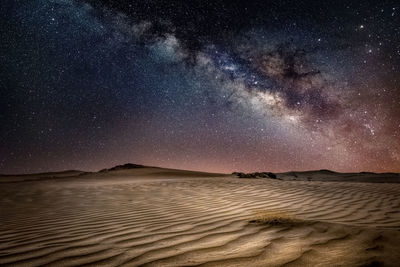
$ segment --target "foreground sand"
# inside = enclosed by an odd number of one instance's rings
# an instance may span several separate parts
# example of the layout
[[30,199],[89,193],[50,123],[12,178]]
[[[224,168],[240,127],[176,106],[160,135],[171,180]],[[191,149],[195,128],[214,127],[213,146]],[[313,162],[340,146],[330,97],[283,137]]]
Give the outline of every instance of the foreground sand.
[[[79,175],[75,177],[55,177],[28,181],[4,179],[0,186],[0,265],[21,266],[74,266],[78,265],[111,266],[121,265],[136,266],[297,266],[398,266],[400,259],[400,184],[392,183],[323,182],[317,181],[286,181],[267,179],[242,179],[196,173],[146,168],[97,174]],[[293,218],[293,223],[275,224],[252,222],[255,210],[289,212]]]

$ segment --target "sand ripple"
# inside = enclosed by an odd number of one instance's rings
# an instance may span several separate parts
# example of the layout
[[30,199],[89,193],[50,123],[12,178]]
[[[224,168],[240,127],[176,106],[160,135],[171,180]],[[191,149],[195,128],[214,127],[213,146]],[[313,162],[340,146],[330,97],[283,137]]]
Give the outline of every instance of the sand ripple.
[[[395,266],[400,260],[400,184],[384,184],[337,182],[318,182],[238,179],[234,178],[202,178],[134,182],[105,183],[94,180],[87,182],[70,180],[56,183],[47,181],[18,184],[1,184],[0,199],[0,265],[21,266],[75,266],[79,265],[106,266],[124,265],[129,266],[297,266],[305,265],[316,266],[354,266],[383,263]],[[250,222],[254,209],[287,211],[305,223],[300,225],[270,225]]]

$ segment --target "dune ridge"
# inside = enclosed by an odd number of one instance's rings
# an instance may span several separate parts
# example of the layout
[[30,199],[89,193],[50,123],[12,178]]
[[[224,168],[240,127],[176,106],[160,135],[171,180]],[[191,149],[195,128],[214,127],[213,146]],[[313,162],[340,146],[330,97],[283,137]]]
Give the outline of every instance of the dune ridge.
[[[58,180],[28,181],[19,184],[3,183],[0,189],[0,215],[0,265],[9,266],[216,266],[361,266],[376,265],[395,266],[400,259],[400,184],[378,183],[285,181],[268,179],[242,179],[223,176],[209,176],[192,172],[146,168],[93,174]],[[255,210],[278,210],[288,212],[305,223],[296,225],[259,223],[253,221]]]

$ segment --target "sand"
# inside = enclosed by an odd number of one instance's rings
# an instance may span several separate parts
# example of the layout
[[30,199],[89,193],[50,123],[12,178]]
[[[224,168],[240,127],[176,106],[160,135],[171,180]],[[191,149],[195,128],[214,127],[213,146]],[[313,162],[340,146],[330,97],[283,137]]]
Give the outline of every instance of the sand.
[[[141,168],[97,173],[76,173],[27,176],[0,176],[0,265],[11,266],[120,266],[354,266],[398,266],[400,259],[400,183],[376,183],[337,181],[298,181],[263,179],[240,179],[232,176],[152,168]],[[288,216],[287,220],[274,222],[255,220],[259,212],[267,215],[281,212]]]

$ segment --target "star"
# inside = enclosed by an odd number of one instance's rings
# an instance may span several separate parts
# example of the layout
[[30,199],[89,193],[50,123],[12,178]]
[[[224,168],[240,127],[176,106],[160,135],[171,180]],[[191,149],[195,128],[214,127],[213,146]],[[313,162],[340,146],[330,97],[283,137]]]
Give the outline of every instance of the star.
[[0,121],[5,130],[0,132],[1,161],[0,173],[47,171],[66,169],[96,170],[109,167],[109,163],[131,161],[135,163],[169,167],[219,172],[246,171],[267,168],[272,171],[331,169],[342,171],[400,171],[400,162],[393,155],[400,154],[398,106],[400,102],[398,28],[394,18],[398,8],[391,3],[377,3],[371,0],[361,1],[342,6],[336,3],[303,1],[295,9],[286,2],[252,1],[238,4],[211,0],[200,4],[195,1],[78,1],[6,1],[4,5],[11,11],[4,14],[0,34],[2,41],[2,89]]

